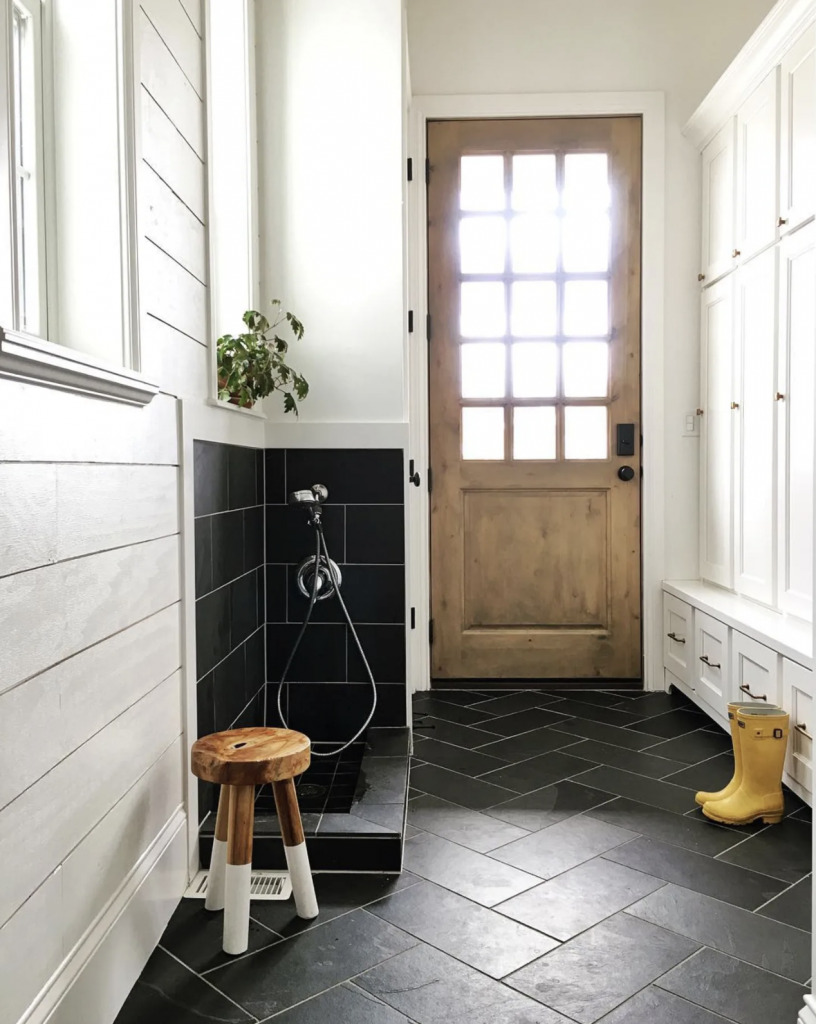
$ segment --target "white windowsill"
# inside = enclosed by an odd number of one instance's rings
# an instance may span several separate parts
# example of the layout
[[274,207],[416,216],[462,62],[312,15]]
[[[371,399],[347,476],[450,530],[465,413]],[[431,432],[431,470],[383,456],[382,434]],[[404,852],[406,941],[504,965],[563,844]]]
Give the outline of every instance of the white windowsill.
[[257,403],[251,408],[246,408],[214,398],[208,398],[207,405],[240,414],[246,416],[250,416],[259,419],[266,420],[267,416],[261,409]]
[[40,384],[140,406],[147,405],[159,391],[159,387],[134,371],[107,363],[79,351],[18,332],[0,328],[0,376],[23,382]]

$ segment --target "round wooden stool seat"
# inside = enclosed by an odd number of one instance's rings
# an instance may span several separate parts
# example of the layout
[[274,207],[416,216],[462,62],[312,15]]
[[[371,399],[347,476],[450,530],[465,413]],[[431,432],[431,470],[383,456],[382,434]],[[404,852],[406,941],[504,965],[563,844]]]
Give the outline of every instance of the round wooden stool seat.
[[193,774],[205,781],[228,786],[252,786],[288,780],[304,772],[310,763],[310,740],[299,732],[277,728],[252,727],[215,733],[197,740],[192,747],[191,766]]

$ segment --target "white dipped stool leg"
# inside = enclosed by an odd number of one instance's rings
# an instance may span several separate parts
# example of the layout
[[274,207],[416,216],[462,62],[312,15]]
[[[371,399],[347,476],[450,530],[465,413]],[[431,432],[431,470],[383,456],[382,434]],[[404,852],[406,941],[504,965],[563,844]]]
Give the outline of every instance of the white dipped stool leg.
[[227,850],[230,786],[221,786],[215,831],[205,903],[205,908],[210,911],[219,911],[224,908],[225,900],[225,874]]
[[298,916],[304,919],[312,919],[318,916],[319,911],[313,882],[299,809],[294,781],[290,779],[272,783],[275,800],[294,897]]
[[229,817],[226,866],[225,873],[225,894],[223,948],[225,952],[234,955],[246,952],[248,947],[252,851],[253,837],[255,786],[237,786],[231,788],[229,804]]

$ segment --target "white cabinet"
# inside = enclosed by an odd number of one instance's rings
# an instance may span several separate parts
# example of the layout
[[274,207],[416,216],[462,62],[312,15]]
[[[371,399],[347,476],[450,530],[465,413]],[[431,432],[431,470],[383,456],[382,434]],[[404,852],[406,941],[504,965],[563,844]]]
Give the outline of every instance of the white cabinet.
[[737,592],[772,607],[775,600],[776,449],[775,424],[777,250],[772,247],[741,266],[736,283],[736,331],[735,358],[737,375],[736,406],[734,410],[735,440],[735,547],[734,584]]
[[778,170],[778,69],[774,69],[756,89],[737,112],[737,190],[736,251],[744,260],[776,240],[778,233],[779,201]]
[[664,597],[664,666],[684,683],[691,684],[691,660],[693,652],[692,613],[691,606],[666,593]]
[[784,57],[781,67],[780,207],[783,231],[792,231],[816,212],[816,28],[811,27]]
[[702,160],[703,182],[703,211],[701,272],[707,282],[711,282],[731,270],[734,265],[733,251],[735,247],[735,122],[732,118],[704,149]]
[[790,715],[790,734],[788,746],[786,769],[789,775],[807,791],[812,793],[812,767],[814,722],[813,715],[813,677],[810,671],[788,659],[783,659],[783,707]]
[[811,619],[813,598],[814,381],[816,377],[814,350],[816,346],[816,226],[812,223],[785,238],[781,247],[779,319],[779,374],[777,387],[778,447],[778,600],[781,610],[806,619]]
[[703,412],[701,419],[701,478],[700,553],[702,578],[728,588],[733,586],[733,433],[734,411],[730,408],[734,393],[733,368],[733,279],[728,277],[703,291],[701,335],[701,397]]
[[732,697],[729,658],[729,629],[725,624],[696,609],[694,613],[694,688],[697,697],[723,718],[727,717],[727,706]]
[[731,635],[732,678],[733,700],[764,701],[770,704],[778,704],[780,699],[779,686],[779,665],[780,657],[778,653],[733,629]]

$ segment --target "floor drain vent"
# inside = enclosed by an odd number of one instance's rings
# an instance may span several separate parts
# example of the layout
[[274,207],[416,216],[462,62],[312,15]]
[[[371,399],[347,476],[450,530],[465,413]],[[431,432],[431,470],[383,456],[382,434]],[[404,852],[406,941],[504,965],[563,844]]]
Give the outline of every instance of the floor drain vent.
[[[257,870],[252,873],[251,877],[250,898],[258,900],[286,900],[291,896],[292,888],[289,875],[281,872]],[[185,893],[186,898],[206,898],[209,874],[208,870],[201,870],[195,877]]]
[[298,787],[298,796],[305,799],[323,796],[327,793],[329,787],[314,783],[301,783]]

